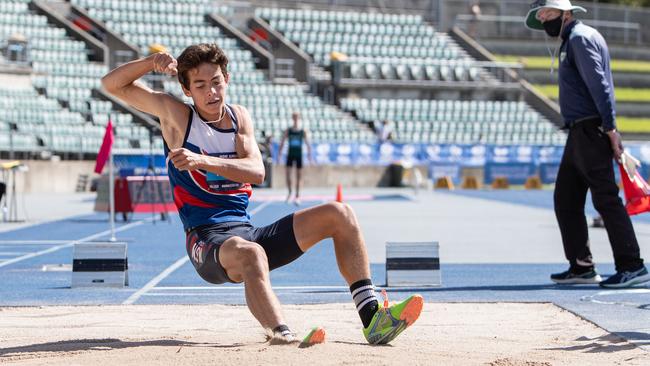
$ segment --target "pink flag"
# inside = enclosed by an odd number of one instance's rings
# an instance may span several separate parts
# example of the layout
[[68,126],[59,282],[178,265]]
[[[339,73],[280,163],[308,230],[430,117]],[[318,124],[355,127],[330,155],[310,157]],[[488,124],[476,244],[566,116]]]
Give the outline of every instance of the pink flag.
[[112,123],[109,115],[109,120],[106,129],[102,144],[97,157],[95,169],[94,171],[99,174],[101,173],[109,157],[112,146],[114,140]]

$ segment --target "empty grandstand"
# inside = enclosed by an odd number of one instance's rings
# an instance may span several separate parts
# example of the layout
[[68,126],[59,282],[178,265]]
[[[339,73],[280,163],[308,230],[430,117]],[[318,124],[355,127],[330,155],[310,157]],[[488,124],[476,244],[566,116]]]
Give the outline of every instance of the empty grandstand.
[[[230,102],[241,104],[248,107],[256,123],[258,138],[264,129],[278,141],[283,130],[290,126],[290,117],[292,112],[299,111],[303,118],[305,126],[311,130],[314,141],[370,141],[374,138],[372,132],[347,114],[330,105],[325,104],[315,96],[308,94],[305,86],[297,85],[279,85],[271,83],[262,71],[256,69],[251,52],[238,46],[236,40],[227,36],[206,21],[204,15],[216,10],[211,1],[201,0],[187,0],[174,5],[157,1],[95,0],[74,0],[73,3],[88,8],[88,13],[105,22],[107,26],[123,35],[125,39],[139,48],[142,54],[148,54],[150,45],[160,44],[166,47],[171,54],[178,56],[189,44],[216,42],[224,49],[230,60],[231,86],[229,90]],[[172,78],[163,81],[165,91],[189,102],[183,94],[178,82]]]
[[5,144],[8,136],[3,135],[2,150],[8,150],[12,148],[24,154],[46,152],[77,156],[97,153],[110,114],[116,127],[116,149],[149,150],[149,134],[146,128],[134,124],[131,115],[117,112],[110,103],[92,97],[92,90],[99,88],[99,78],[109,70],[107,64],[89,60],[89,51],[83,42],[72,39],[64,29],[49,23],[45,15],[37,15],[29,6],[29,1],[4,1],[0,3],[3,11],[0,17],[0,37],[4,39],[18,36],[27,39],[25,51],[28,56],[25,64],[31,67],[31,88],[19,88],[5,84],[2,91],[4,107],[0,113],[0,119],[16,130],[16,144]]
[[[303,9],[259,8],[255,13],[312,56],[315,63],[332,70],[337,85],[355,91],[339,90],[340,95],[353,94],[340,100],[341,108],[352,112],[364,122],[391,120],[396,122],[398,143],[463,143],[530,144],[562,144],[565,134],[556,131],[552,123],[524,103],[495,100],[469,101],[459,95],[456,99],[437,98],[428,102],[408,99],[412,91],[402,92],[398,89],[424,89],[427,95],[442,89],[471,91],[489,88],[494,90],[519,87],[501,81],[498,75],[490,73],[485,64],[474,59],[446,34],[438,32],[418,15],[388,14],[346,11],[327,11]],[[380,92],[373,93],[368,91],[374,85],[394,91],[395,96],[405,95],[399,99],[388,98]],[[343,61],[332,61],[333,52],[345,55]],[[469,93],[471,99],[475,99],[476,93]]]

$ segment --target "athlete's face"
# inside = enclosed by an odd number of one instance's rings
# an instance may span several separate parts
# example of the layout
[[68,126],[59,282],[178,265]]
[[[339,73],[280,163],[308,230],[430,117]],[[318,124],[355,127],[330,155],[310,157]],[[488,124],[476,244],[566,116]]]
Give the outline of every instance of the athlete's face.
[[189,70],[187,74],[189,81],[189,90],[183,87],[185,94],[193,99],[195,105],[206,118],[211,118],[218,119],[222,114],[225,103],[226,91],[229,79],[229,74],[223,74],[220,66],[209,63],[202,63],[197,68]]

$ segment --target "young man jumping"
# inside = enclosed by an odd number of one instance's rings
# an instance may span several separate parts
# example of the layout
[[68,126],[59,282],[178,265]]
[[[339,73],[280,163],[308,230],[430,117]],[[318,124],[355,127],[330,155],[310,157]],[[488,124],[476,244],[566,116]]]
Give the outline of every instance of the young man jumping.
[[[329,203],[301,210],[264,227],[252,227],[247,211],[252,183],[261,184],[265,174],[261,156],[254,137],[253,123],[247,109],[242,106],[226,104],[226,93],[229,81],[228,58],[216,44],[189,45],[177,59],[166,53],[159,53],[127,63],[113,70],[101,80],[105,90],[141,111],[157,116],[160,120],[165,146],[168,172],[175,202],[187,236],[186,250],[198,274],[209,283],[244,283],[247,304],[251,312],[264,328],[273,331],[274,338],[284,342],[294,342],[296,338],[285,323],[278,300],[271,287],[269,271],[290,263],[323,239],[333,238],[339,271],[347,282],[363,324],[363,334],[370,344],[382,344],[390,342],[419,317],[424,302],[420,295],[414,295],[392,307],[383,306],[377,299],[371,280],[367,252],[356,217],[349,205],[338,203]],[[167,94],[153,91],[137,80],[152,71],[178,76],[183,92],[193,100],[193,105],[188,105]]]

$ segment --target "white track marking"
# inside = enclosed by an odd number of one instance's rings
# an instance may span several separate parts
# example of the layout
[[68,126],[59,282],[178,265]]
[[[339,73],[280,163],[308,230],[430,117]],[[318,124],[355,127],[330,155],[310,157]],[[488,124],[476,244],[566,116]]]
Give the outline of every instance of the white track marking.
[[[133,304],[142,296],[155,287],[155,286],[188,261],[189,261],[189,257],[186,255],[184,255],[158,275],[151,280],[144,286],[134,293],[121,304],[125,305],[129,305]],[[254,209],[250,211],[249,215],[252,216],[259,212],[273,202],[269,201],[263,203]]]
[[[110,229],[89,236],[47,249],[41,251],[28,254],[9,260],[0,263],[0,268],[8,265],[39,256],[50,253],[69,247],[73,246],[74,244],[91,241],[93,240],[110,234]],[[119,232],[124,231],[136,226],[142,225],[146,221],[151,219],[146,219],[144,220],[125,225],[121,227],[116,229],[115,232]]]
[[69,240],[0,240],[0,245],[8,245],[12,246],[23,245],[50,245],[63,244],[71,242],[76,239],[71,239]]
[[597,297],[601,297],[614,295],[635,294],[650,294],[650,289],[646,288],[639,288],[635,289],[619,290],[614,290],[602,291],[597,293],[593,295],[585,296],[581,297],[580,300],[598,304],[612,305],[637,306],[642,305],[637,303],[617,301],[606,301],[597,299]]
[[270,204],[274,202],[270,201],[268,201],[261,204],[257,207],[255,209],[251,210],[249,214],[251,217],[260,211],[265,208]]
[[186,255],[181,258],[168,267],[162,272],[151,280],[144,286],[136,292],[132,294],[129,298],[122,303],[124,305],[130,305],[132,304],[154,287],[164,279],[188,261],[189,257]]
[[[152,290],[161,292],[170,291],[198,291],[217,292],[240,291],[244,291],[244,285],[238,286],[162,286],[153,288]],[[324,285],[315,285],[311,286],[271,286],[275,290],[301,291],[320,290],[342,291],[349,292],[349,286]],[[414,291],[432,289],[438,288],[436,287],[421,287],[395,287],[385,288],[389,291]],[[375,285],[375,289],[382,289],[386,287]]]
[[[226,291],[240,291],[244,290],[244,286],[192,286],[184,287],[173,286],[169,287],[155,287],[154,290],[167,291],[181,291],[188,290],[197,291],[195,290],[217,291],[221,292]],[[346,286],[271,286],[275,290],[343,290],[347,291],[350,289]]]
[[0,256],[12,256],[21,255],[29,253],[30,252],[0,252]]

